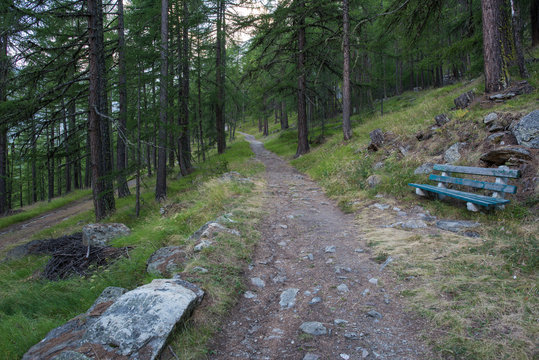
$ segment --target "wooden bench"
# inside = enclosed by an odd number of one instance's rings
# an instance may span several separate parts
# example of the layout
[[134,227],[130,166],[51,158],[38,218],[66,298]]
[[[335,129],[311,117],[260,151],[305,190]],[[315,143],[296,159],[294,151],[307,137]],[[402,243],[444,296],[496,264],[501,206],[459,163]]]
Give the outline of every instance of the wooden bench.
[[[442,171],[441,175],[430,174],[429,180],[438,181],[438,185],[419,184],[409,183],[408,185],[416,188],[416,194],[422,196],[426,196],[425,190],[436,194],[441,200],[447,196],[459,199],[467,202],[467,209],[471,211],[479,211],[478,205],[482,206],[488,209],[497,208],[503,209],[505,204],[509,203],[509,200],[505,199],[505,193],[516,194],[517,187],[512,185],[508,185],[508,178],[516,178],[520,177],[520,171],[510,169],[504,165],[496,169],[436,164],[433,169],[437,171]],[[448,188],[446,184],[465,186],[492,191],[492,196],[482,195]],[[483,181],[453,177],[448,175],[448,173],[454,173],[487,176],[491,176],[496,178],[494,183]]]

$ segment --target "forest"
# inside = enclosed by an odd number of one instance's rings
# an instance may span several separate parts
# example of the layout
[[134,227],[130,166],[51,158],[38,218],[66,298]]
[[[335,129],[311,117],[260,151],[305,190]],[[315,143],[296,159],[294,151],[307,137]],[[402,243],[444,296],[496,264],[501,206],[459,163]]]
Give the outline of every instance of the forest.
[[351,138],[350,115],[379,111],[383,114],[384,99],[408,90],[438,87],[485,73],[486,92],[501,90],[509,84],[509,67],[517,65],[521,76],[527,77],[524,51],[539,42],[538,1],[418,0],[388,1],[205,1],[201,0],[165,1],[72,1],[2,1],[0,83],[0,213],[7,213],[29,204],[57,197],[77,189],[92,188],[97,219],[103,218],[115,210],[114,192],[119,198],[131,193],[127,182],[137,176],[157,174],[155,199],[163,199],[167,196],[166,174],[175,171],[184,177],[214,149],[223,154],[228,140],[234,138],[237,123],[258,121],[260,131],[267,135],[269,118],[279,121],[283,129],[288,128],[288,117],[297,118],[298,134],[297,157],[309,151],[309,129],[342,112],[344,139]]

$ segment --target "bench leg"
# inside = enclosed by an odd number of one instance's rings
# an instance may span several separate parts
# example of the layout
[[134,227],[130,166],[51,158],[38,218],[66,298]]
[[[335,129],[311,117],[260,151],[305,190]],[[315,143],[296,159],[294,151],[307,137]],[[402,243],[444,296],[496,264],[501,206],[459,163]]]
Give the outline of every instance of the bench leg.
[[425,196],[427,195],[422,189],[418,188],[416,188],[415,191],[417,195],[421,196]]
[[479,210],[479,208],[474,204],[470,202],[466,202],[467,210],[475,212],[478,212]]

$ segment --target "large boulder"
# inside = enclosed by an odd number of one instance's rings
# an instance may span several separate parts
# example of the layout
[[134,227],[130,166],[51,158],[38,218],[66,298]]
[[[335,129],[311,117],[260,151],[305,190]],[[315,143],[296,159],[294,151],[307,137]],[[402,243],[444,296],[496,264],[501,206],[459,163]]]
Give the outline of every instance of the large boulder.
[[502,165],[506,164],[513,165],[517,165],[531,161],[532,157],[530,151],[522,147],[512,146],[505,146],[507,147],[498,148],[490,151],[481,155],[480,159],[486,163],[492,165]]
[[465,144],[463,143],[455,143],[449,148],[445,151],[444,156],[444,161],[451,164],[455,163],[460,160],[461,156],[460,152],[460,148]]
[[163,247],[155,251],[150,257],[147,262],[147,272],[154,275],[163,276],[169,276],[175,272],[180,271],[183,267],[184,263],[186,259],[186,255],[182,248],[178,246],[169,246],[167,247]]
[[522,145],[527,147],[536,149],[539,148],[539,110],[534,110],[522,118],[511,126],[511,130],[516,138],[519,145]]
[[86,313],[78,316],[60,327],[53,330],[40,342],[34,346],[24,355],[23,360],[38,359],[46,360],[65,353],[74,352],[91,358],[114,359],[131,359],[148,360],[157,358],[165,344],[168,337],[178,323],[183,321],[189,316],[196,305],[200,303],[204,294],[197,286],[176,278],[174,279],[157,279],[148,284],[127,292],[116,298],[95,305]]
[[109,223],[105,224],[101,223],[96,223],[94,224],[89,224],[84,226],[82,230],[82,241],[84,245],[97,246],[107,246],[110,241],[111,240],[118,237],[125,236],[130,234],[130,229],[126,225],[119,223]]
[[475,96],[475,95],[473,91],[469,91],[460,95],[460,96],[455,99],[454,98],[454,103],[457,109],[463,109],[469,106],[470,103],[474,100]]

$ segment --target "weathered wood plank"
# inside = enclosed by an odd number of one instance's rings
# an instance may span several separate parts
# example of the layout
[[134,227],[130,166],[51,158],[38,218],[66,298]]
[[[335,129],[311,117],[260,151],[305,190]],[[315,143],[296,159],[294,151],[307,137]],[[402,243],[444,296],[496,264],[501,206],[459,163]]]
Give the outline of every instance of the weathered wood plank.
[[434,170],[439,171],[458,173],[499,177],[516,178],[520,177],[520,170],[507,169],[483,168],[475,167],[459,166],[439,164],[435,164],[433,168]]
[[480,181],[469,179],[458,178],[446,176],[432,174],[429,176],[429,180],[459,185],[468,186],[475,188],[495,191],[498,192],[503,192],[513,194],[515,194],[517,190],[517,186]]
[[450,189],[446,189],[440,188],[436,186],[423,184],[416,184],[410,183],[407,185],[414,187],[439,194],[447,195],[448,196],[476,204],[488,207],[493,206],[509,203],[509,200],[505,199],[497,198],[481,195]]

